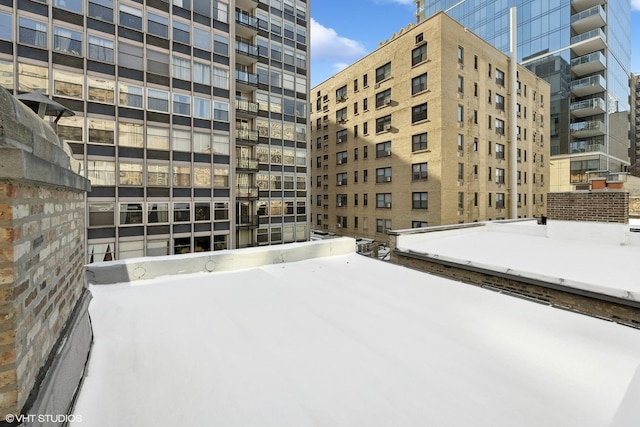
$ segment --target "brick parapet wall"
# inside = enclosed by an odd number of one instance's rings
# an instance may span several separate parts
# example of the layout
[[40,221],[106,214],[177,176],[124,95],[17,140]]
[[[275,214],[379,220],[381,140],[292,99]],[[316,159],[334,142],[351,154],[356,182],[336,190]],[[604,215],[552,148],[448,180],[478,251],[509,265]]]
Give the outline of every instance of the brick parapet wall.
[[629,216],[629,194],[624,191],[612,191],[604,190],[602,191],[582,191],[549,193],[547,196],[547,215],[549,219],[555,220],[578,221],[605,222],[620,223],[628,224]]
[[604,296],[600,298],[596,295],[591,296],[557,289],[543,284],[528,283],[515,277],[504,277],[491,272],[474,271],[461,265],[457,266],[406,255],[392,250],[391,262],[408,267],[477,286],[486,287],[529,298],[558,307],[579,313],[602,318],[640,329],[640,308],[616,302]]
[[85,192],[75,189],[25,182],[0,180],[0,312],[4,320],[0,325],[0,420],[8,413],[18,413],[25,403],[46,361],[83,289],[85,206]]

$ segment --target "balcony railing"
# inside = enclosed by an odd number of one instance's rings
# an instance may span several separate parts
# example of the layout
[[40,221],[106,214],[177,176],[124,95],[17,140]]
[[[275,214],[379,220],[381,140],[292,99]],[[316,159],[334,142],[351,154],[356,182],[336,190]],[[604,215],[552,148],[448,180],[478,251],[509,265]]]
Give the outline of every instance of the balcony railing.
[[572,59],[571,62],[572,71],[585,69],[586,70],[600,70],[606,68],[606,58],[602,52],[598,51]]
[[243,198],[258,198],[259,192],[259,188],[257,187],[245,186],[238,186],[237,188],[236,197]]
[[587,88],[592,86],[599,91],[603,91],[606,86],[606,80],[600,75],[596,75],[587,77],[577,80],[571,81],[571,91],[578,91],[581,89]]
[[586,141],[574,141],[570,143],[570,152],[573,153],[596,152],[605,152],[605,146],[602,144],[593,143],[590,141]]
[[240,128],[236,128],[236,139],[254,142],[258,142],[258,131],[256,130]]
[[257,58],[258,56],[258,47],[254,45],[253,45],[239,40],[235,40],[235,48],[236,52],[242,54]]
[[238,111],[245,112],[253,114],[257,114],[258,112],[258,108],[259,108],[258,104],[247,99],[239,98],[240,99],[236,99],[236,110]]
[[259,164],[258,160],[254,159],[249,159],[244,158],[240,159],[237,159],[237,168],[242,169],[254,170],[258,170],[259,168],[258,164]]
[[249,27],[253,28],[257,30],[259,26],[259,19],[255,17],[248,14],[237,11],[235,13],[235,18],[236,22]]
[[589,99],[572,103],[571,102],[570,109],[573,112],[577,110],[589,109],[590,110],[602,110],[603,113],[606,109],[606,105],[605,101],[601,98],[593,98]]
[[243,83],[256,86],[258,85],[258,75],[256,74],[251,73],[239,70],[235,70],[235,77],[237,81]]
[[606,41],[606,36],[603,30],[599,28],[592,30],[582,34],[575,36],[571,38],[571,44],[576,44],[585,40],[587,40],[598,36],[604,41]]
[[578,32],[582,32],[595,27],[600,27],[606,24],[606,15],[604,9],[599,4],[590,8],[575,14],[571,16],[571,20],[570,21],[573,28]]
[[237,215],[236,225],[246,227],[257,227],[259,224],[259,216],[255,215],[239,215],[238,217]]
[[588,121],[572,123],[570,125],[570,129],[571,133],[590,134],[596,135],[599,134],[603,134],[606,132],[606,128],[605,123],[599,120],[591,120],[593,121]]

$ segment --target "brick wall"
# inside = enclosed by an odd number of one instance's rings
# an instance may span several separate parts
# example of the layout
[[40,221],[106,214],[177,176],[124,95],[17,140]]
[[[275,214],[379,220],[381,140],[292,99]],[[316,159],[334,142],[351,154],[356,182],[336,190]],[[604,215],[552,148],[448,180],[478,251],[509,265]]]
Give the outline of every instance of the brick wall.
[[556,220],[581,221],[602,222],[628,223],[629,215],[629,194],[624,191],[575,191],[573,192],[567,192],[549,193],[547,197],[547,215],[549,219]]
[[471,270],[462,266],[449,265],[442,263],[409,256],[396,252],[392,252],[391,261],[397,264],[456,280],[469,284],[497,289],[509,293],[523,296],[558,307],[580,313],[603,318],[640,329],[640,308],[635,307],[595,297],[572,293],[539,284],[528,283],[520,280],[515,276],[511,277],[504,277],[498,276],[491,272],[483,272]]
[[0,312],[5,320],[1,325],[0,338],[0,417],[19,410],[24,404],[62,329],[83,289],[85,207],[84,193],[68,189],[27,183],[0,181]]
[[630,217],[639,218],[640,218],[640,197],[630,197],[629,200],[629,213]]

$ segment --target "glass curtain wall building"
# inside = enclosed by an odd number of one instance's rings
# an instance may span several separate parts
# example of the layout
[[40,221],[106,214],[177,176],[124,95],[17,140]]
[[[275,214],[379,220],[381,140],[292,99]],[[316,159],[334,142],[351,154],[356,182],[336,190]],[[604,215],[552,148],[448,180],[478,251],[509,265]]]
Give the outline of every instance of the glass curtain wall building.
[[518,61],[551,83],[551,141],[550,152],[552,156],[564,155],[570,159],[570,182],[585,182],[587,170],[623,171],[629,164],[629,128],[630,16],[630,1],[624,0],[417,0],[417,19],[420,20],[442,10],[502,51],[509,52],[509,8],[517,6],[518,28]]
[[84,164],[83,174],[92,181],[92,189],[87,199],[88,249],[87,262],[213,250],[307,240],[307,99],[309,75],[309,2],[305,0],[146,0],[19,0],[0,0],[0,84],[15,94],[39,90],[75,112],[75,116],[62,118],[57,125],[58,134],[70,144],[74,156]]

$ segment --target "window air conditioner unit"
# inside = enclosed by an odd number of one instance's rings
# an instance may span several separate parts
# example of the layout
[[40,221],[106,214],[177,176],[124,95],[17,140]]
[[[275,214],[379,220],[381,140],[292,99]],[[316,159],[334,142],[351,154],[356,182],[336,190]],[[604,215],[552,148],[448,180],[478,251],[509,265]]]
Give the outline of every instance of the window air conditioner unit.
[[391,203],[386,203],[385,206],[387,208],[391,208]]
[[386,150],[385,152],[386,156],[391,156],[391,150]]
[[343,184],[342,181],[337,181],[337,185],[340,186],[344,185]]
[[337,228],[342,228],[342,226],[339,222],[337,225]]
[[385,124],[384,126],[384,130],[387,131],[391,130],[391,124]]
[[517,117],[521,117],[521,113],[519,110],[517,113]]
[[387,182],[390,182],[392,178],[391,176],[387,176],[386,179]]
[[379,82],[378,84],[377,82],[374,86],[375,89],[378,89],[380,86]]
[[520,140],[521,140],[521,134],[517,134],[517,139]]
[[341,160],[340,158],[337,162],[338,164],[342,164],[343,162],[342,158]]
[[391,99],[386,99],[385,101],[385,105],[390,105],[391,103]]
[[340,137],[337,141],[338,143],[342,143],[343,141],[342,137],[341,139]]
[[338,202],[337,205],[338,207],[342,207],[342,203],[340,202]]

